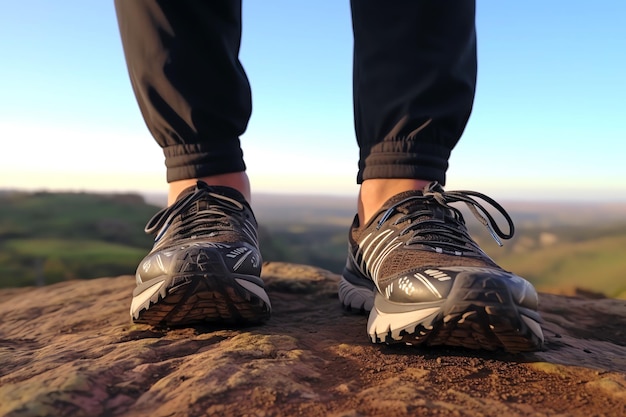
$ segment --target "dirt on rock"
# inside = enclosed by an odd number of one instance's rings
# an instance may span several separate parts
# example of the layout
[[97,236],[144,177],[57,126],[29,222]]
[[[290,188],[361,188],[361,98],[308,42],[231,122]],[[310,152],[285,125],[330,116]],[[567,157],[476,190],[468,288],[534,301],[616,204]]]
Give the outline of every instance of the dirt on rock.
[[0,290],[0,415],[9,417],[44,416],[375,416],[598,416],[615,417],[626,416],[626,302],[622,300],[575,297],[541,294],[541,311],[546,342],[542,351],[517,355],[459,349],[372,345],[365,334],[366,316],[343,311],[336,296],[338,275],[314,267],[281,263],[267,263],[263,274],[273,306],[273,317],[263,326],[225,329],[205,327],[166,330],[131,324],[128,311],[135,278],[128,276],[69,282],[38,288]]

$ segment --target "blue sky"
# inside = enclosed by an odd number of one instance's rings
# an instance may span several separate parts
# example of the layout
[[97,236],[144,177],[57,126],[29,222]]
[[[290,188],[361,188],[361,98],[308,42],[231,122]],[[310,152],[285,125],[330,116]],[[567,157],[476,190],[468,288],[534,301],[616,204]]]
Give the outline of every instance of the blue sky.
[[[497,198],[530,199],[626,200],[626,80],[626,24],[626,2],[615,0],[552,2],[533,0],[510,2],[491,0],[478,2],[479,79],[474,111],[463,137],[451,156],[448,189],[475,189]],[[23,0],[6,4],[0,16],[0,49],[4,55],[0,67],[0,130],[4,146],[0,156],[0,188],[157,191],[166,189],[162,153],[149,135],[138,110],[128,80],[112,1],[46,0]],[[244,0],[244,26],[241,59],[252,83],[254,108],[249,127],[242,139],[253,187],[256,191],[354,194],[357,152],[352,123],[351,74],[352,36],[348,1]]]

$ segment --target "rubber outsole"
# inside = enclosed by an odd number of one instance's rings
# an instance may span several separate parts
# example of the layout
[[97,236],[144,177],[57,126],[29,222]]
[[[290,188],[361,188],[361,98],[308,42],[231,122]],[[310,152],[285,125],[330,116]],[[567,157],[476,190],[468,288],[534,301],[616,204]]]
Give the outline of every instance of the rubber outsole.
[[374,302],[375,290],[365,287],[358,286],[353,284],[344,278],[342,277],[338,284],[338,296],[345,310],[364,313],[372,310]]

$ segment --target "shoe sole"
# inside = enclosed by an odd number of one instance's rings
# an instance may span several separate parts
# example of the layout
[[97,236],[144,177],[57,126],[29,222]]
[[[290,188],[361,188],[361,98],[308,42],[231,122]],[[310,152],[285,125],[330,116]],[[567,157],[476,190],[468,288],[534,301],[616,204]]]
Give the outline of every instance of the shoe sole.
[[173,275],[153,279],[134,290],[130,312],[133,322],[158,326],[174,327],[195,324],[221,323],[226,324],[257,324],[267,320],[271,314],[271,305],[268,295],[262,287],[250,281],[260,278],[234,274],[227,269],[220,253],[210,248],[195,248],[186,254],[183,272]]
[[343,277],[339,280],[338,289],[338,295],[343,306],[346,310],[364,313],[371,311],[374,306],[374,301],[376,290],[353,284]]
[[[539,350],[543,344],[543,335],[540,324],[541,320],[539,315],[536,311],[516,305],[512,297],[505,278],[490,276],[465,276],[457,279],[447,299],[438,302],[422,303],[415,305],[398,304],[390,302],[379,293],[366,289],[372,294],[373,306],[368,318],[367,331],[372,342],[392,344],[403,343],[412,345],[433,346],[441,345],[494,351],[501,349],[513,353]],[[351,299],[341,298],[341,294],[349,294],[344,287],[355,286],[342,278],[340,285],[340,297],[345,307],[351,308]],[[365,290],[358,293],[363,297]]]

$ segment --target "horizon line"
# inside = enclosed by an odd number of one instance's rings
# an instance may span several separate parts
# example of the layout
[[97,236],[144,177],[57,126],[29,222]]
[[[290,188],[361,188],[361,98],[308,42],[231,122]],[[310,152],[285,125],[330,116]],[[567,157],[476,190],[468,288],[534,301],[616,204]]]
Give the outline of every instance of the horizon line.
[[[151,200],[161,199],[166,201],[167,197],[167,191],[142,190],[126,190],[120,189],[116,190],[59,188],[51,189],[43,187],[29,188],[18,188],[0,187],[0,194],[9,193],[17,193],[34,194],[39,193],[60,194],[65,193],[107,195],[138,195],[143,197],[147,202]],[[567,196],[558,196],[552,195],[548,197],[538,192],[536,197],[522,197],[509,195],[497,197],[498,200],[515,203],[544,204],[554,203],[565,204],[579,204],[590,205],[605,204],[626,205],[626,197],[610,198],[605,198],[601,199],[595,198],[575,198]],[[322,197],[338,199],[356,199],[358,195],[347,192],[332,192],[314,191],[304,192],[289,190],[284,191],[274,190],[260,190],[258,191],[252,191],[252,197],[271,196],[295,198],[305,198]]]

